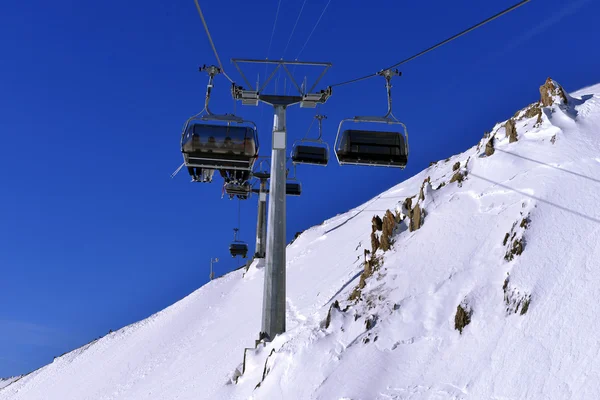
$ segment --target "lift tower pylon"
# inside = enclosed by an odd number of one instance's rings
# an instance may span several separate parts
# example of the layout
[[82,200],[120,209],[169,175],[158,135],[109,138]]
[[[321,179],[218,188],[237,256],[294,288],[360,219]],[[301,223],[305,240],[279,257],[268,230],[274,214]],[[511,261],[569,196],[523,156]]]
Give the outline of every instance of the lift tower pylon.
[[[240,73],[248,89],[232,84],[232,94],[235,99],[241,101],[243,105],[250,105],[257,106],[259,101],[273,106],[274,110],[269,196],[269,209],[267,221],[267,230],[265,272],[262,319],[262,324],[259,340],[271,341],[277,335],[286,331],[286,310],[286,160],[287,143],[286,108],[299,103],[301,108],[315,108],[317,104],[325,103],[331,94],[331,88],[317,92],[312,92],[327,71],[331,67],[331,63],[275,60],[231,59],[234,65]],[[262,93],[280,68],[286,72],[298,93],[293,95],[282,95]],[[260,86],[253,87],[242,71],[240,64],[270,64],[276,66],[270,75]],[[310,88],[306,85],[299,86],[288,68],[289,65],[319,67],[324,69]]]

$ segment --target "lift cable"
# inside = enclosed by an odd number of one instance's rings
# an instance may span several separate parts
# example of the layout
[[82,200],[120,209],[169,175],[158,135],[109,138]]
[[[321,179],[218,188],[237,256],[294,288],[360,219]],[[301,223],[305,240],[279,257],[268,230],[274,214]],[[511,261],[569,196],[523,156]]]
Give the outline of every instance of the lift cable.
[[287,42],[282,55],[282,59],[283,59],[288,48],[292,38],[297,26],[301,16],[307,0],[304,0],[294,25]]
[[454,40],[498,18],[514,10],[531,1],[532,0],[524,0],[498,13],[475,25],[451,37],[428,48],[412,56],[378,72],[332,85],[329,87],[335,87],[353,83],[371,78],[380,75],[381,71],[392,69],[415,59]]
[[331,2],[331,0],[329,0],[325,6],[322,12],[314,26],[308,37],[305,42],[300,51],[296,57],[295,60],[299,60],[298,59],[305,48],[316,29],[320,22],[328,7]]
[[[329,0],[326,4],[315,24],[312,29],[308,37],[304,43],[300,51],[296,57],[295,58],[297,61],[301,54],[304,50],[320,22],[328,7],[331,2],[331,0]],[[292,75],[294,75],[296,67],[296,65],[295,64],[292,71]],[[287,84],[284,90],[284,95],[287,95]],[[296,23],[298,22],[297,20]],[[287,50],[287,45],[286,48]],[[283,60],[283,55],[282,58]]]
[[241,201],[238,197],[238,222],[237,227],[238,231],[239,231],[241,223]]
[[271,49],[271,48],[274,36],[276,30],[276,26],[280,9],[281,4],[281,0],[279,0],[277,8],[274,22],[270,39],[267,54],[267,60]]
[[235,82],[228,76],[224,70],[223,66],[217,51],[211,35],[207,24],[205,18],[203,14],[200,6],[198,0],[194,0],[197,10],[204,26],[206,32],[219,66],[222,73],[231,83]]

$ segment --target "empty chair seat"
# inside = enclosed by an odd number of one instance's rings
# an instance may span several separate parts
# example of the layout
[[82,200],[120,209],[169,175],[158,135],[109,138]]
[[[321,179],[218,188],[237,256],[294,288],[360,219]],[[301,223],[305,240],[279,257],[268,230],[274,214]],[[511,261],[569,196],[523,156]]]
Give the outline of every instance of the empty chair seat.
[[248,246],[246,243],[240,242],[232,242],[229,247],[230,255],[231,253],[232,257],[241,256],[244,258],[247,258]]
[[326,165],[328,164],[329,154],[327,147],[316,146],[302,145],[298,145],[294,147],[292,154],[292,163],[303,164]]
[[362,130],[345,130],[343,133],[337,148],[336,153],[340,164],[376,165],[387,166],[405,167],[407,163],[407,150],[404,138],[400,133],[396,132],[368,131]]
[[286,185],[286,195],[295,196],[300,196],[302,191],[301,183],[297,182],[287,182]]
[[225,168],[251,170],[258,155],[258,148],[255,136],[256,132],[253,128],[245,126],[221,125],[213,125],[202,123],[190,123],[182,137],[181,148],[186,166],[191,167],[210,167],[216,169]]

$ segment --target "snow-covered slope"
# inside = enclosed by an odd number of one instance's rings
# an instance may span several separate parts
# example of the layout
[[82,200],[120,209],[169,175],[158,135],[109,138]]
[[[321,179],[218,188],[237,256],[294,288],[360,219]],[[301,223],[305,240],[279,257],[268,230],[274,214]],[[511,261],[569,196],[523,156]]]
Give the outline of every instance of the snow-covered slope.
[[16,377],[0,378],[0,389],[1,389],[9,385],[22,377],[20,376],[14,376]]
[[[285,399],[600,399],[600,387],[600,229],[600,84],[562,98],[555,96],[550,107],[530,107],[516,114],[508,125],[498,123],[480,143],[461,154],[438,163],[357,208],[305,231],[287,250],[288,331],[265,346],[254,347],[260,327],[263,268],[259,262],[213,281],[179,302],[145,320],[122,329],[60,358],[0,391],[0,400]],[[390,209],[394,227],[392,248],[365,255],[365,249],[372,251],[372,218]],[[517,141],[510,143],[506,134],[514,121]],[[384,242],[383,233],[376,230],[374,240]]]

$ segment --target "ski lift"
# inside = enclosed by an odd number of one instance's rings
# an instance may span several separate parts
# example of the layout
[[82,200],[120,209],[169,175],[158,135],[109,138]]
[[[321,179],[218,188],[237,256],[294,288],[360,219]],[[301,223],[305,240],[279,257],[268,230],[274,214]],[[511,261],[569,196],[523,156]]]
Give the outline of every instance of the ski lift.
[[243,258],[247,258],[248,247],[247,243],[238,240],[237,238],[237,234],[239,230],[238,228],[234,228],[234,240],[229,246],[229,250],[232,257],[242,256]]
[[241,200],[245,200],[249,198],[252,192],[252,187],[248,181],[238,183],[240,182],[231,182],[225,183],[224,188],[225,193],[229,195],[230,199],[233,199],[234,196],[237,196]]
[[286,195],[293,196],[300,196],[302,191],[302,187],[300,182],[286,182]]
[[[382,117],[364,117],[358,116],[351,119],[345,119],[340,122],[336,139],[336,157],[340,165],[350,164],[354,165],[394,167],[404,169],[407,163],[408,155],[408,133],[405,125],[392,114],[391,85],[391,77],[401,74],[396,70],[385,70],[378,74],[386,78],[386,84],[388,103],[388,112]],[[368,123],[383,123],[390,127],[388,130],[342,129],[349,123],[363,124]]]
[[322,120],[327,118],[326,116],[317,114],[315,117],[318,121],[319,125],[319,134],[317,139],[309,139],[306,137],[310,131],[314,122],[314,118],[313,120],[304,138],[294,143],[291,155],[292,161],[294,164],[308,164],[324,166],[328,165],[329,155],[329,147],[327,143],[322,140]]
[[207,71],[209,76],[204,109],[199,113],[189,118],[184,125],[181,140],[181,150],[185,165],[195,181],[205,181],[195,178],[202,175],[205,169],[213,170],[217,169],[251,171],[258,156],[259,145],[256,125],[252,122],[231,114],[215,115],[209,110],[209,102],[214,76],[220,72],[219,68],[212,66],[200,68]]
[[286,181],[286,195],[293,196],[300,196],[302,192],[302,186],[300,182],[296,179],[296,167],[294,164],[293,169],[294,167],[294,173],[293,177]]

